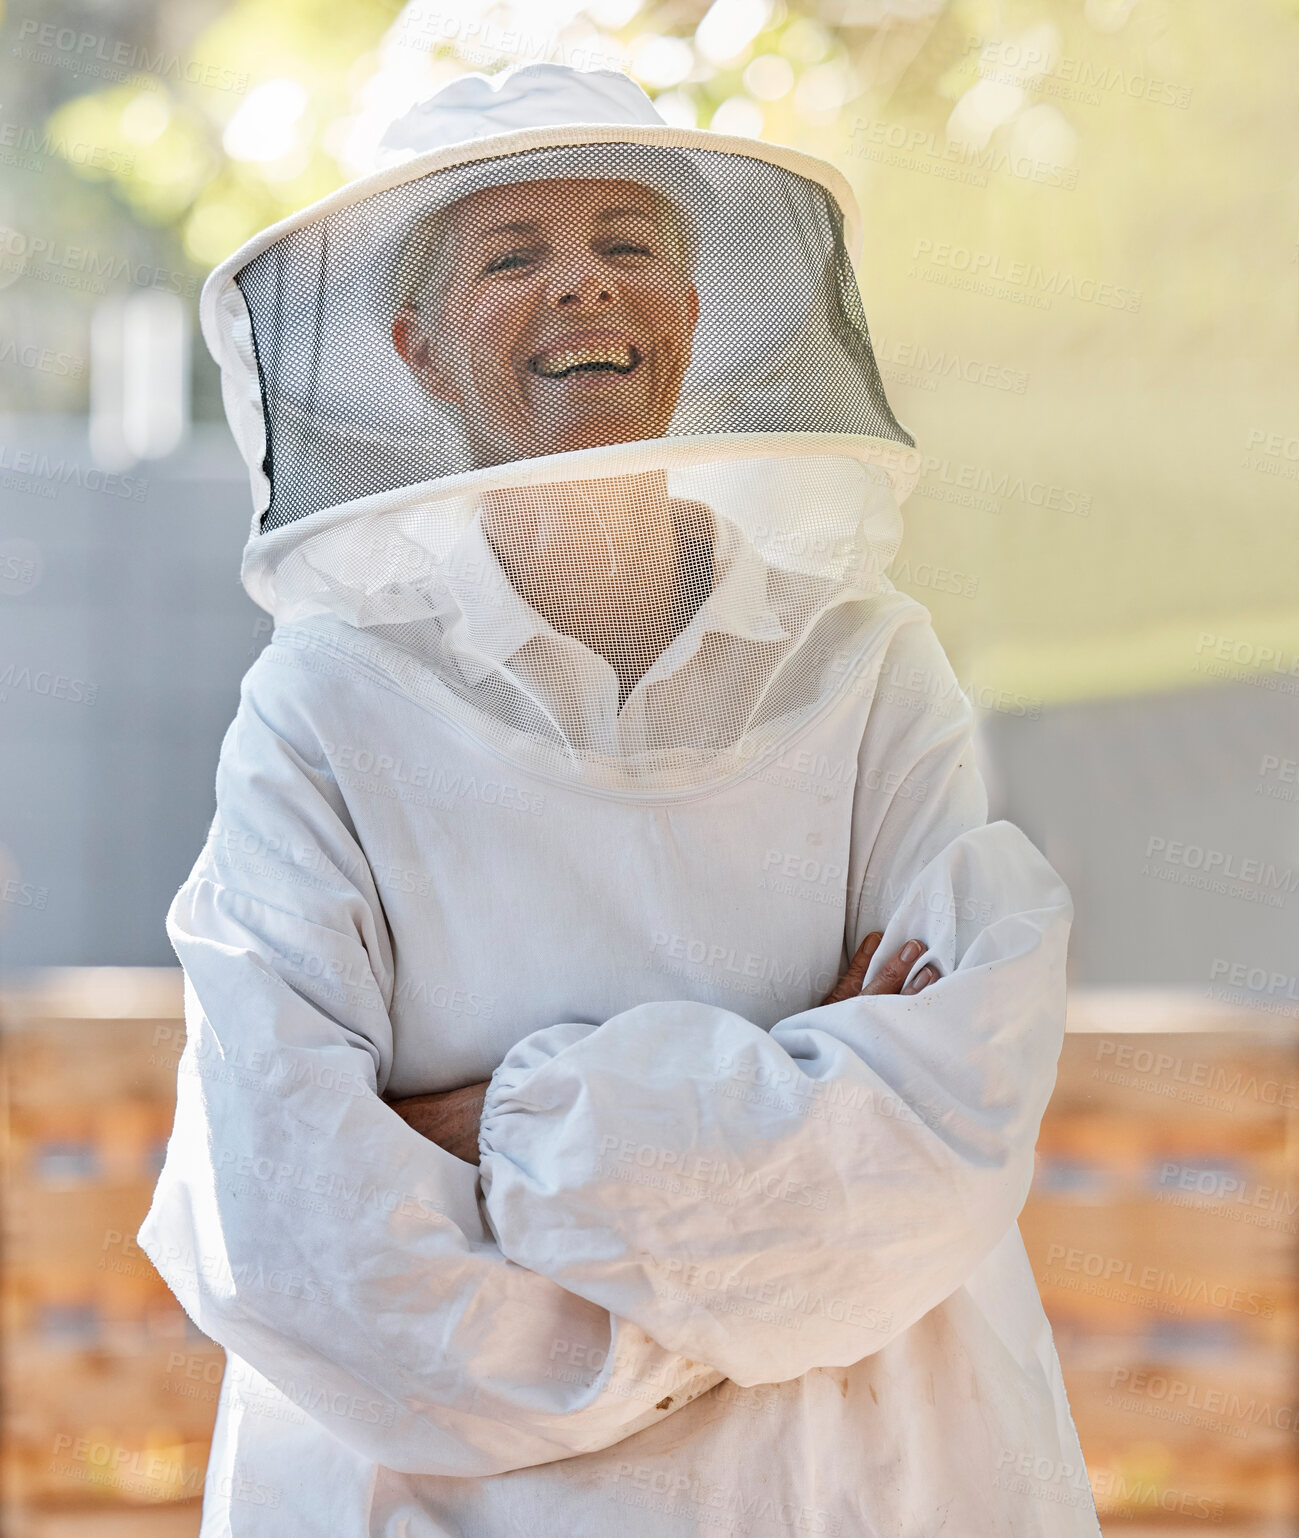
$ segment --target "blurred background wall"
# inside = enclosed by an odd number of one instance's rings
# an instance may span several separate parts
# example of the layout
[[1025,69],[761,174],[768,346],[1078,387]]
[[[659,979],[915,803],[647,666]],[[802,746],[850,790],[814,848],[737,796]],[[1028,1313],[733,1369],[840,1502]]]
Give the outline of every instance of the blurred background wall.
[[830,157],[852,180],[867,216],[859,276],[887,391],[926,457],[893,579],[926,604],[984,723],[984,761],[999,812],[1024,824],[1079,892],[1075,981],[1211,988],[1224,977],[1294,972],[1299,876],[1299,610],[1295,598],[1299,447],[1295,354],[1299,19],[1297,0],[1246,0],[1227,11],[1208,0],[745,0],[529,4],[415,3],[53,4],[5,9],[0,137],[0,714],[0,959],[5,965],[169,963],[161,917],[202,842],[220,739],[268,623],[237,586],[251,506],[246,477],[223,421],[215,368],[195,330],[195,296],[206,270],[252,232],[365,169],[388,119],[449,76],[539,59],[632,71],[672,122],[765,135]]
[[[81,1528],[89,1486],[19,1478],[7,1532],[49,1534],[143,1532],[142,1500],[191,1533],[212,1363],[121,1240],[156,1168],[179,999],[171,973],[44,969],[171,967],[162,920],[212,817],[215,761],[245,671],[271,630],[237,582],[251,511],[247,477],[223,421],[216,370],[196,332],[196,294],[209,268],[255,231],[367,169],[387,121],[449,77],[541,59],[632,72],[671,122],[768,137],[831,159],[853,183],[866,216],[857,272],[889,399],[925,454],[893,580],[926,604],[980,718],[981,756],[995,812],[1022,824],[1074,889],[1072,1037],[1026,1222],[1106,1524],[1234,1522],[1252,1537],[1299,1531],[1293,1467],[1296,1094],[1267,1113],[1240,1083],[1297,1084],[1292,1038],[1299,1013],[1299,362],[1299,0],[537,0],[528,4],[393,0],[30,0],[0,4],[0,955],[18,1057],[9,1081],[10,1252],[65,1277],[57,1294],[15,1282],[6,1383],[48,1384],[57,1358],[70,1405],[86,1398],[83,1357],[138,1327],[133,1431],[99,1429],[109,1447],[176,1447],[177,1482],[145,1491],[100,1479]],[[1178,1331],[1088,1292],[1048,1257],[1082,1232],[1099,1256],[1167,1253],[1209,1275],[1227,1253],[1275,1302],[1266,1330],[1213,1310]],[[133,1115],[104,1122],[91,1073],[56,1094],[59,1058],[29,1044],[64,1039],[140,1067],[116,1093]],[[1181,1384],[1174,1402],[1232,1384],[1269,1415],[1215,1428],[1176,1421],[1150,1382]],[[1231,1226],[1221,1200],[1233,1181],[1282,1193],[1282,1212],[1266,1234]],[[1191,1111],[1171,1061],[1221,1064],[1237,1095]],[[88,1204],[41,1266],[27,1217],[64,1199]],[[6,1433],[38,1463],[80,1412],[56,1407]],[[127,1291],[109,1306],[83,1277],[108,1245]],[[1113,1077],[1121,1053],[1165,1063],[1151,1079]]]

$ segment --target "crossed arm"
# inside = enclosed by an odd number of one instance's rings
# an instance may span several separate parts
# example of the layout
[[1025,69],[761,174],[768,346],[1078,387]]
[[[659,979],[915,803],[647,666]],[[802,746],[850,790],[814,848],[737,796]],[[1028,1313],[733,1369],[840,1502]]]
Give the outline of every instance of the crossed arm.
[[[471,1164],[479,1164],[479,1132],[485,1097],[490,1081],[482,1081],[452,1090],[387,1100],[389,1104],[412,1129],[454,1156]],[[928,963],[910,983],[905,982],[910,968],[926,948],[923,942],[914,938],[885,961],[875,977],[863,987],[865,975],[884,935],[882,931],[873,931],[865,937],[846,970],[820,1002],[825,1006],[857,995],[878,996],[918,993],[939,976],[937,968]]]

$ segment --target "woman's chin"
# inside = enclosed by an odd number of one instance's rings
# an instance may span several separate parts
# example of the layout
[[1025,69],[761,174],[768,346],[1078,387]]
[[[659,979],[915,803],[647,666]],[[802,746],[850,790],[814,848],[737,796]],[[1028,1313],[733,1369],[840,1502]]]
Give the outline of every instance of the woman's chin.
[[599,413],[566,423],[563,427],[546,435],[547,453],[575,452],[599,447],[659,438],[665,430],[665,423],[638,413],[615,415]]

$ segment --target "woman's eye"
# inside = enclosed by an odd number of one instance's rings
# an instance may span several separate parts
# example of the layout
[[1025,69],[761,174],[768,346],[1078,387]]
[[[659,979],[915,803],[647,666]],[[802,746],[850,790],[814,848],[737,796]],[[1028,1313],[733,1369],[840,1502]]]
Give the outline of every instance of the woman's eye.
[[641,244],[630,242],[618,242],[607,248],[609,254],[618,255],[627,254],[648,257],[653,254],[649,247]]
[[488,273],[492,273],[514,269],[530,265],[534,260],[534,255],[529,252],[509,252],[493,260],[484,270]]

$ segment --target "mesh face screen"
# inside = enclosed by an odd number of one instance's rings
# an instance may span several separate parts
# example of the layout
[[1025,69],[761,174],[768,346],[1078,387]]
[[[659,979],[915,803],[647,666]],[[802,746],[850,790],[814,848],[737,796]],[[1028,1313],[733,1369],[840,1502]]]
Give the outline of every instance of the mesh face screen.
[[628,143],[589,143],[533,150],[441,170],[377,193],[287,235],[248,262],[235,276],[250,316],[266,421],[265,469],[272,490],[262,532],[327,507],[472,470],[600,445],[713,433],[816,432],[866,434],[913,445],[890,411],[873,355],[836,204],[820,185],[768,162],[729,152]]

